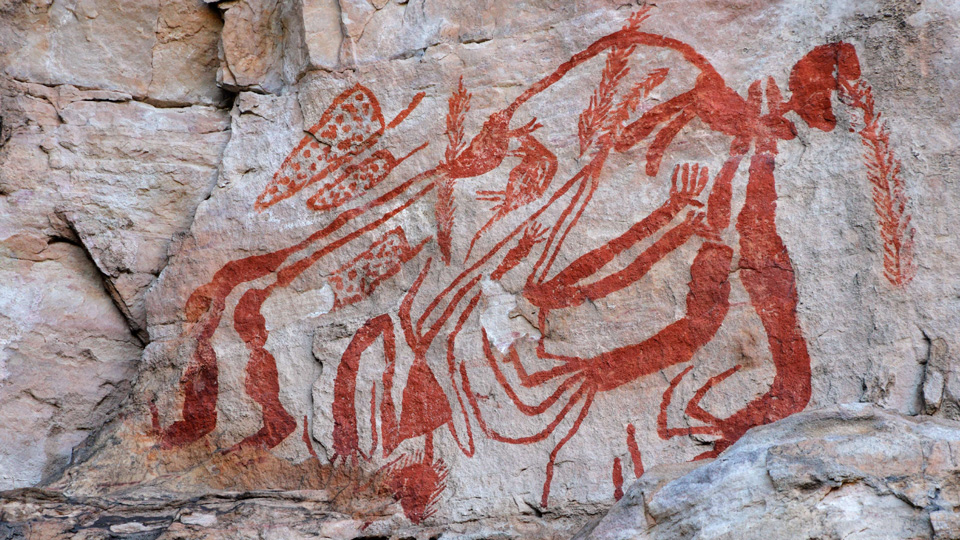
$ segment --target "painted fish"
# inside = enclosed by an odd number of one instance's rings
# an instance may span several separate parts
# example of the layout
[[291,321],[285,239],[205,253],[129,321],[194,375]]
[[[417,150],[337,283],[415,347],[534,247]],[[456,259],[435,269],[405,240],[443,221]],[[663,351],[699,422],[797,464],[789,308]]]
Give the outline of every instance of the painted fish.
[[379,103],[373,93],[364,86],[358,84],[340,94],[326,110],[317,124],[311,127],[295,148],[291,151],[264,190],[257,198],[254,207],[257,211],[262,211],[276,203],[292,196],[307,186],[320,181],[349,161],[352,157],[372,146],[386,129]]

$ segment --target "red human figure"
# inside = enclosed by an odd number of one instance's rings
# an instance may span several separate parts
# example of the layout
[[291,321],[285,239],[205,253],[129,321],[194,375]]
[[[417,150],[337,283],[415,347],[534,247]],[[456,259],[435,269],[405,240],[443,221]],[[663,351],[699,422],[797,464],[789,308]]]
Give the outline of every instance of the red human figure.
[[[848,45],[836,44],[816,49],[796,67],[791,78],[792,100],[786,103],[772,78],[767,84],[768,115],[761,114],[761,83],[753,83],[745,100],[724,85],[716,73],[705,69],[694,91],[676,98],[668,107],[655,108],[622,131],[621,150],[652,133],[658,124],[667,123],[653,139],[648,151],[647,172],[654,174],[664,151],[685,123],[697,116],[711,128],[734,136],[729,157],[716,181],[708,202],[708,213],[700,233],[706,240],[692,270],[687,316],[643,344],[619,348],[590,359],[545,354],[541,346],[538,355],[562,361],[559,367],[532,375],[519,371],[520,362],[512,361],[525,385],[537,386],[562,376],[569,376],[549,398],[534,407],[521,402],[499,374],[498,379],[521,412],[540,415],[566,391],[573,392],[563,409],[545,430],[531,437],[511,438],[487,430],[475,400],[470,400],[480,424],[487,436],[516,444],[527,444],[551,433],[576,402],[584,403],[574,425],[550,455],[543,504],[547,501],[552,464],[558,450],[576,431],[597,391],[610,389],[673,364],[686,361],[709,340],[724,317],[728,285],[698,294],[698,284],[725,283],[733,250],[719,242],[720,233],[730,225],[731,181],[744,154],[753,146],[746,205],[736,220],[741,239],[741,273],[746,287],[767,331],[776,370],[775,380],[769,391],[726,420],[718,420],[699,408],[698,403],[711,387],[735,372],[736,368],[711,379],[688,404],[687,413],[710,425],[686,431],[721,434],[711,455],[715,455],[754,425],[771,422],[803,409],[810,398],[810,360],[796,316],[797,299],[794,273],[785,248],[775,228],[776,195],[773,174],[777,140],[792,140],[796,128],[782,115],[798,108],[814,128],[831,129],[834,123],[828,97],[846,77],[856,77],[860,74]],[[643,224],[599,250],[587,254],[550,280],[529,281],[524,294],[541,308],[541,322],[547,309],[575,305],[631,283],[656,261],[658,244],[661,253],[671,251],[686,241],[677,229],[664,235],[652,248],[625,269],[586,286],[576,283],[585,276],[593,275],[618,249]],[[707,310],[698,310],[697,297],[717,299],[704,304]],[[490,355],[488,364],[497,372],[497,363]],[[680,332],[671,333],[681,324],[691,325]],[[709,313],[714,318],[700,319],[697,313]],[[646,361],[644,351],[654,352]],[[831,75],[838,64],[837,77]]]
[[[334,384],[334,449],[338,457],[371,459],[379,444],[386,459],[406,440],[423,437],[424,452],[401,455],[383,468],[409,518],[420,521],[433,512],[447,472],[441,460],[433,458],[433,434],[445,425],[466,456],[474,455],[472,424],[490,439],[509,444],[534,444],[562,431],[547,458],[542,504],[547,505],[557,456],[585,422],[597,395],[689,360],[712,339],[728,313],[731,272],[738,272],[764,327],[776,372],[769,390],[727,418],[717,418],[698,405],[710,389],[738,371],[739,366],[710,378],[686,404],[685,414],[705,424],[683,429],[668,428],[666,411],[675,389],[692,365],[673,378],[665,394],[657,424],[662,437],[698,433],[719,435],[710,456],[732,444],[745,430],[804,409],[810,397],[810,359],[797,317],[796,278],[785,245],[776,230],[775,163],[778,143],[796,136],[790,112],[812,127],[829,131],[836,125],[831,98],[836,94],[864,112],[862,138],[873,166],[870,177],[886,250],[884,269],[892,283],[909,281],[911,237],[903,187],[884,132],[850,44],[836,43],[816,48],[797,63],[790,75],[788,100],[773,80],[752,83],[744,97],[729,87],[704,57],[683,42],[638,30],[643,11],[620,30],[597,40],[487,119],[479,133],[467,144],[462,126],[471,99],[461,83],[450,102],[446,158],[433,168],[401,182],[386,184],[385,192],[367,202],[360,194],[390,180],[373,169],[401,162],[378,150],[325,185],[308,203],[318,209],[339,209],[331,223],[294,246],[228,263],[190,297],[186,311],[197,348],[183,379],[183,418],[164,430],[155,423],[162,447],[186,445],[216,427],[217,359],[209,340],[218,327],[228,297],[240,284],[275,274],[276,282],[241,294],[233,316],[234,326],[251,351],[246,391],[263,407],[263,428],[240,444],[270,449],[290,434],[297,424],[279,403],[275,360],[265,348],[268,333],[260,308],[266,299],[329,254],[365,235],[388,229],[388,222],[436,188],[437,242],[442,260],[450,264],[454,182],[492,172],[512,153],[522,159],[511,172],[491,223],[536,202],[529,217],[472,261],[415,315],[412,302],[432,268],[429,260],[399,306],[398,323],[414,359],[398,404],[392,399],[396,367],[395,323],[388,314],[372,318],[359,330],[341,360]],[[528,371],[516,347],[499,356],[484,329],[478,336],[482,362],[469,368],[489,371],[520,414],[543,419],[548,425],[535,433],[514,437],[490,425],[481,400],[471,389],[468,364],[456,359],[456,340],[481,303],[480,283],[485,275],[497,281],[513,271],[527,273],[523,295],[538,311],[543,336],[550,313],[599,299],[639,281],[657,262],[691,241],[701,242],[692,265],[684,316],[639,343],[613,343],[591,358],[558,354],[541,338],[531,361],[542,368]],[[668,201],[618,236],[554,272],[551,268],[599,185],[607,156],[646,143],[646,174],[655,176],[675,137],[693,120],[732,138],[728,158],[714,179],[705,205],[697,200],[710,181],[705,167],[675,167]],[[291,154],[257,204],[260,210],[327,176],[374,146],[382,132],[398,124],[416,106],[421,94],[385,128],[373,94],[361,86],[341,95],[315,133],[338,149],[307,175],[309,138]],[[546,198],[557,168],[556,157],[533,137],[536,119],[514,130],[509,125],[520,107],[584,63],[607,52],[602,78],[579,122],[580,156],[588,163]],[[669,48],[700,72],[693,87],[632,118],[642,97],[665,80],[667,69],[656,69],[624,94],[618,88],[630,69],[629,60],[640,47]],[[389,230],[373,246],[336,272],[339,306],[355,300],[354,294],[391,276],[420,251]],[[380,408],[373,388],[370,419],[357,419],[357,377],[362,353],[382,339],[384,355]],[[734,220],[731,213],[732,183],[741,162],[751,154],[745,204]],[[444,336],[449,386],[442,386],[427,361],[427,351]],[[369,453],[359,447],[358,424],[369,421],[374,439]],[[636,475],[643,468],[634,434],[629,428],[627,442]],[[467,440],[462,442],[452,425],[455,414],[463,414]],[[740,244],[728,245],[723,239],[734,221]],[[532,404],[521,397],[524,388],[547,396]],[[347,111],[349,130],[336,123],[335,112]],[[630,249],[648,239],[651,245],[629,260]],[[614,464],[613,483],[623,480],[622,464]],[[511,139],[518,139],[520,148],[510,153]],[[291,262],[292,254],[314,250]]]
[[[714,456],[729,446],[751,427],[779,420],[804,408],[810,397],[810,359],[796,313],[798,299],[794,272],[786,248],[775,227],[776,197],[774,173],[778,140],[792,140],[795,127],[781,115],[793,111],[813,128],[829,131],[837,125],[830,98],[833,93],[853,85],[861,74],[853,47],[843,42],[817,47],[797,63],[791,73],[789,87],[793,94],[789,101],[784,101],[772,78],[767,85],[768,115],[759,116],[759,83],[753,84],[747,110],[749,122],[741,125],[740,143],[753,142],[756,152],[751,159],[746,201],[737,219],[736,229],[740,235],[740,276],[767,333],[769,346],[776,370],[773,383],[768,391],[726,419],[719,419],[702,409],[698,403],[711,388],[736,372],[740,365],[710,379],[694,396],[685,408],[688,415],[708,424],[693,431],[720,435],[712,450],[698,457]],[[659,422],[661,437],[683,434],[689,430],[671,430],[666,427],[665,411],[673,390],[690,368],[678,374],[665,393]],[[711,119],[715,124],[720,118],[716,116]]]
[[[537,357],[558,361],[556,368],[527,373],[514,348],[503,361],[514,366],[522,387],[537,388],[553,383],[557,389],[535,405],[523,401],[507,379],[484,331],[482,338],[488,366],[520,413],[538,417],[557,404],[560,409],[541,432],[514,438],[488,426],[464,364],[459,365],[458,375],[478,426],[486,437],[509,444],[531,444],[549,437],[570,414],[577,413],[570,428],[554,446],[548,459],[542,504],[547,505],[554,463],[563,446],[573,437],[588,414],[596,393],[613,389],[676,364],[686,362],[715,335],[727,312],[730,272],[739,271],[767,332],[777,374],[768,392],[726,420],[716,419],[698,407],[699,400],[714,386],[735,372],[736,368],[712,378],[687,405],[688,414],[707,423],[681,432],[720,434],[712,455],[729,445],[749,427],[781,418],[805,408],[810,392],[809,354],[796,317],[795,277],[785,248],[775,228],[775,186],[773,178],[777,141],[795,137],[795,126],[783,115],[793,111],[815,128],[833,128],[829,97],[844,78],[858,76],[845,43],[819,48],[798,64],[791,76],[792,99],[786,102],[772,79],[767,83],[767,115],[762,112],[763,93],[760,81],[750,86],[746,99],[727,87],[716,71],[688,46],[670,39],[626,29],[600,40],[521,95],[520,100],[528,99],[560,78],[577,63],[607,48],[629,51],[632,43],[673,48],[702,71],[694,88],[646,112],[631,124],[611,130],[609,139],[589,135],[581,141],[598,141],[596,157],[530,218],[455,279],[425,310],[417,325],[418,331],[436,310],[444,314],[433,323],[438,324],[464,300],[470,298],[457,323],[453,336],[476,306],[480,294],[470,295],[472,276],[515,236],[521,237],[490,276],[500,277],[515,268],[542,239],[536,224],[541,213],[575,185],[582,186],[567,209],[547,241],[555,254],[590,198],[607,150],[625,151],[653,134],[647,153],[647,174],[655,174],[667,149],[685,124],[697,117],[711,129],[732,136],[730,154],[713,183],[704,214],[694,214],[664,234],[624,269],[591,281],[617,255],[666,226],[679,211],[675,201],[666,204],[619,237],[584,255],[550,278],[546,272],[555,256],[544,254],[523,294],[540,309],[541,330],[548,312],[596,299],[635,282],[663,257],[697,235],[704,240],[691,269],[686,315],[641,343],[618,347],[588,359],[547,353],[541,339]],[[731,223],[732,181],[742,159],[753,149],[746,205],[737,217],[741,269],[731,268],[734,250],[720,239]],[[703,190],[707,172],[683,168],[682,187],[674,179],[674,194]],[[453,339],[448,341],[448,363],[453,377],[454,371]],[[642,469],[638,452],[631,448],[636,468]],[[677,376],[668,392],[680,381]],[[697,205],[690,196],[686,204]]]

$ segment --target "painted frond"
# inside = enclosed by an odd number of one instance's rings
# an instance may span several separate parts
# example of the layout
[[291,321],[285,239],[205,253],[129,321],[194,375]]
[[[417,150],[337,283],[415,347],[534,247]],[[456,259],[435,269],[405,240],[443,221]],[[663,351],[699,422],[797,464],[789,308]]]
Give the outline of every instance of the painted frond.
[[604,131],[615,138],[623,126],[629,119],[632,114],[636,112],[643,99],[649,96],[652,91],[664,82],[669,72],[669,68],[659,68],[652,71],[641,81],[635,84],[625,95],[609,115]]
[[607,56],[600,82],[591,96],[588,106],[580,115],[578,123],[578,131],[580,146],[580,156],[584,155],[597,139],[613,106],[615,95],[620,82],[629,73],[630,69],[627,65],[629,57],[635,50],[635,45],[627,48],[613,47]]
[[[463,126],[466,115],[470,108],[471,94],[465,89],[461,76],[457,89],[448,100],[448,113],[446,119],[448,145],[444,156],[447,163],[452,162],[467,144]],[[437,241],[441,253],[441,257],[445,264],[449,264],[451,260],[451,236],[456,208],[454,198],[455,180],[443,176],[438,182],[437,193],[437,201],[434,209],[437,228]]]
[[893,285],[904,286],[915,276],[916,269],[913,257],[915,229],[912,225],[908,207],[909,202],[901,172],[901,162],[895,158],[890,142],[890,134],[885,122],[881,121],[881,114],[875,110],[875,102],[871,87],[862,80],[852,84],[844,84],[842,97],[849,105],[862,111],[863,127],[858,131],[864,148],[864,157],[868,178],[872,186],[872,196],[884,250],[884,275]]
[[[595,90],[586,109],[581,113],[578,123],[578,131],[580,146],[580,156],[583,156],[605,131],[618,87],[623,78],[627,76],[630,70],[626,63],[635,50],[635,46],[627,47],[614,46],[607,56],[600,83]],[[651,7],[646,6],[632,14],[622,28],[622,30],[636,30],[642,22],[649,18]]]
[[640,24],[650,17],[650,11],[653,7],[648,5],[643,7],[630,15],[622,29],[627,30],[634,30],[639,28]]
[[[627,47],[614,46],[606,58],[606,63],[601,76],[601,80],[590,99],[588,106],[581,114],[578,123],[578,131],[580,146],[580,156],[584,155],[603,133],[608,132],[609,119],[613,108],[614,99],[619,85],[623,78],[629,74],[630,69],[627,64],[629,58],[635,50],[635,46]],[[646,6],[632,14],[622,28],[622,30],[636,30],[650,15],[651,6]],[[647,81],[642,82],[631,90],[632,93],[642,91],[644,83],[649,83],[655,80],[648,77]],[[654,87],[662,82],[662,78],[646,90],[647,93]],[[654,74],[662,71],[665,78],[666,70],[657,70]],[[639,98],[635,99],[634,110],[639,102]],[[622,108],[618,105],[617,110]]]
[[452,161],[456,156],[466,145],[463,125],[466,114],[470,108],[471,94],[467,92],[463,84],[463,80],[461,75],[457,89],[451,96],[448,101],[448,113],[446,119],[446,125],[447,129],[445,133],[448,139],[448,145],[446,150],[445,157],[448,162]]
[[451,254],[452,232],[456,208],[454,200],[454,187],[455,183],[453,179],[444,177],[438,180],[437,189],[437,201],[434,209],[437,228],[437,240],[443,262],[448,265],[451,260]]

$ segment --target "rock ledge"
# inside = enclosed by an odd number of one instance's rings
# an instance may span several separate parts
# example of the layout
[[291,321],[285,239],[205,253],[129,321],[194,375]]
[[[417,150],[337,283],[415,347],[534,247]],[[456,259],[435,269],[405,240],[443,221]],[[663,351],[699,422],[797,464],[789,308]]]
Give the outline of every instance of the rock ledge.
[[779,422],[751,430],[718,459],[692,470],[680,468],[654,468],[638,480],[604,517],[586,527],[574,538],[586,540],[653,539],[739,539],[804,538],[885,539],[930,538],[941,540],[960,538],[960,425],[933,418],[904,416],[863,403],[797,414]]

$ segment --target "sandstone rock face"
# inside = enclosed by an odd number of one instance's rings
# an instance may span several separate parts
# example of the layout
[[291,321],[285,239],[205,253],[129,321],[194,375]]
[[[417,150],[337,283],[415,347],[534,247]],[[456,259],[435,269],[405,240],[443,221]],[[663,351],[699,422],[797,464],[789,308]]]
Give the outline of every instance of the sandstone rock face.
[[3,316],[0,320],[2,334],[0,414],[4,443],[0,449],[0,486],[5,488],[35,484],[57,472],[72,461],[74,448],[109,418],[129,391],[141,347],[132,338],[125,320],[103,291],[99,275],[82,248],[69,243],[53,241],[49,243],[20,236],[19,252],[6,251],[0,261],[0,302]]
[[4,519],[0,526],[4,538],[114,538],[205,539],[222,540],[242,538],[301,539],[374,537],[383,530],[330,508],[327,492],[267,492],[236,494],[222,494],[187,499],[146,497],[113,499],[97,498],[70,498],[58,493],[39,490],[19,490],[8,495],[0,506],[0,514]]
[[845,538],[884,539],[921,538],[953,539],[960,537],[960,430],[955,423],[909,418],[864,404],[797,414],[774,425],[753,429],[718,459],[678,477],[675,470],[651,470],[628,491],[606,516],[574,537],[585,540],[707,538]]
[[215,85],[216,53],[222,23],[214,11],[199,0],[56,0],[11,0],[2,4],[5,31],[0,40],[0,57],[4,76],[21,81],[49,85],[70,84],[78,87],[123,92],[137,97],[168,104],[217,103],[223,100],[222,91]]
[[145,293],[165,265],[170,242],[188,229],[196,207],[216,183],[216,169],[229,135],[229,114],[216,106],[224,98],[214,83],[220,20],[199,2],[123,3],[87,2],[14,2],[3,6],[2,71],[0,78],[0,143],[0,303],[0,427],[5,442],[0,449],[0,488],[32,485],[61,471],[74,457],[76,447],[120,410],[120,403],[128,397],[147,335]]
[[[463,533],[545,537],[568,534],[619,498],[644,468],[718,456],[752,428],[839,403],[869,402],[901,414],[960,420],[960,264],[957,101],[960,10],[950,2],[644,2],[273,0],[115,2],[34,0],[0,3],[3,113],[0,159],[0,252],[21,281],[0,285],[13,315],[3,338],[34,374],[3,378],[2,398],[36,409],[33,388],[65,358],[88,357],[83,340],[110,339],[112,368],[69,385],[100,426],[119,411],[114,404],[137,372],[119,421],[107,424],[62,477],[51,478],[80,436],[59,437],[28,474],[9,474],[8,488],[44,483],[77,502],[80,498],[193,497],[219,490],[323,490],[332,474],[355,470],[388,505],[360,518],[397,535],[441,526]],[[86,326],[39,307],[22,289],[46,299],[66,285],[49,277],[66,274],[79,284],[72,295],[115,310]],[[10,463],[27,463],[32,434],[8,425],[21,441]],[[64,351],[27,346],[30,322],[49,343],[71,343]],[[87,424],[56,420],[72,433],[89,432]],[[41,427],[55,422],[49,412],[35,414]]]

